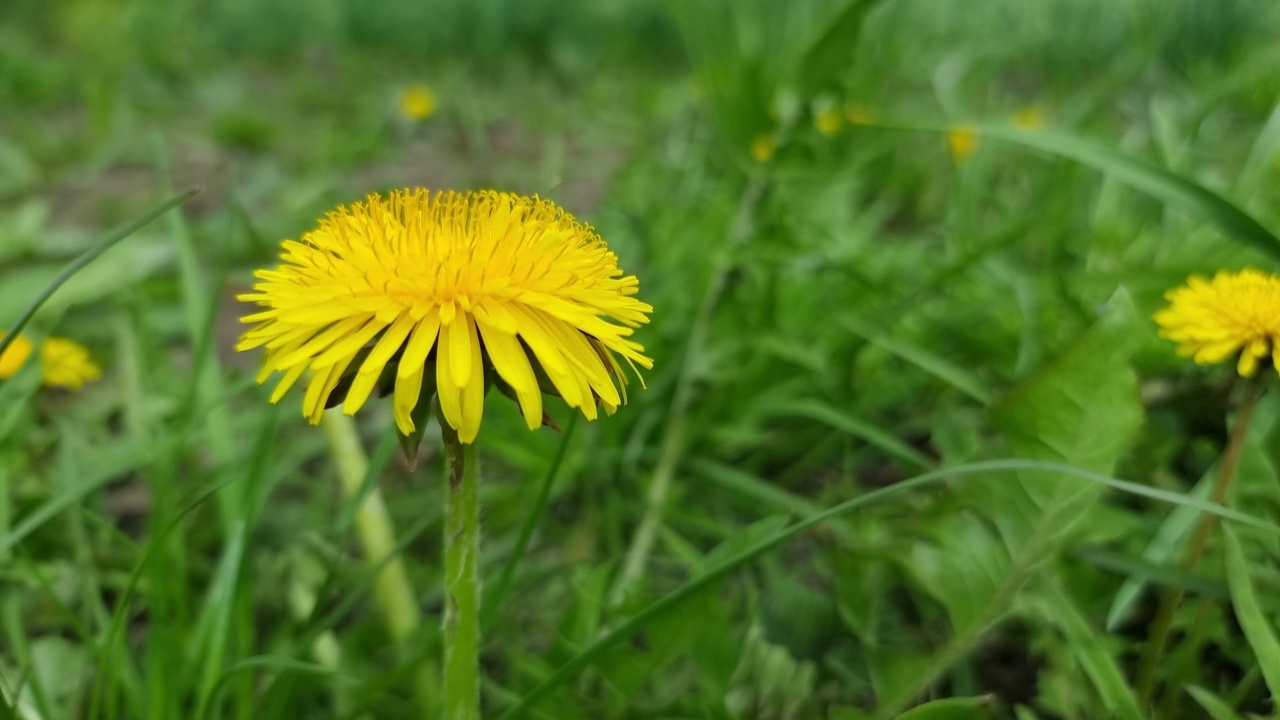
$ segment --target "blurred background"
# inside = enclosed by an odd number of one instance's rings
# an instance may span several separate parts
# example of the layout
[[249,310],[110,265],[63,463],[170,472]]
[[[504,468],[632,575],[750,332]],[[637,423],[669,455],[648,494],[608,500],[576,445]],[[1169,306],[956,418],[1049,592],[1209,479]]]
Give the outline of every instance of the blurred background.
[[[0,4],[0,327],[12,322],[66,262],[175,192],[200,187],[196,198],[116,246],[51,298],[30,329],[85,344],[104,374],[77,393],[0,382],[0,718],[433,717],[440,638],[440,457],[431,432],[416,474],[396,458],[390,414],[374,403],[358,418],[372,486],[380,487],[417,617],[390,622],[354,528],[355,509],[321,431],[306,425],[293,395],[276,408],[253,381],[258,355],[233,351],[250,276],[333,206],[396,187],[499,188],[551,198],[600,231],[655,311],[638,337],[657,364],[616,417],[529,434],[512,404],[493,398],[482,435],[485,587],[495,586],[548,477],[551,497],[484,638],[485,704],[496,718],[546,683],[528,718],[893,718],[930,699],[912,718],[1243,718],[1272,712],[1264,671],[1230,604],[1218,541],[1197,568],[1176,570],[1194,512],[1066,476],[990,470],[904,488],[752,558],[563,679],[551,674],[650,603],[796,520],[934,469],[1005,457],[1051,460],[1179,494],[1203,488],[1225,445],[1232,372],[1179,360],[1149,319],[1167,288],[1220,268],[1275,267],[1275,255],[1233,240],[1191,208],[1165,204],[1093,167],[983,133],[984,127],[1080,138],[1185,177],[1276,228],[1280,145],[1280,11],[1266,0],[555,0],[313,0],[3,0]],[[1273,396],[1263,400],[1245,448],[1234,503],[1271,522],[1280,510]],[[1166,659],[1144,681],[1140,658],[1160,594],[1186,590]],[[1273,539],[1245,543],[1265,616],[1274,622],[1280,579]]]

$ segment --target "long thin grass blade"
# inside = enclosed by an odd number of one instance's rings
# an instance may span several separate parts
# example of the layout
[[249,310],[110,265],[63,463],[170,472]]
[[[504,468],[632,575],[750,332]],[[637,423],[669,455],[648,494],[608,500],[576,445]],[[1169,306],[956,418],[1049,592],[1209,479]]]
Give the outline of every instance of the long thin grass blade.
[[166,200],[146,215],[121,229],[74,259],[34,298],[4,335],[0,337],[0,356],[8,347],[21,332],[39,309],[57,290],[79,271],[118,243],[198,193],[200,189],[194,189]]

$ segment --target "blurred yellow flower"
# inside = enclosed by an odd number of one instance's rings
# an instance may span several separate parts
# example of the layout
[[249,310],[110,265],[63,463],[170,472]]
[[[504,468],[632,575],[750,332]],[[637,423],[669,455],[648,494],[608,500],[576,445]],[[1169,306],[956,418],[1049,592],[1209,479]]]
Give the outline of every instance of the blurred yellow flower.
[[48,386],[78,389],[88,382],[98,379],[101,375],[101,370],[92,360],[87,350],[73,341],[61,338],[49,337],[44,340],[41,347],[41,358],[43,382]]
[[1046,118],[1044,110],[1040,106],[1033,105],[1020,108],[1014,112],[1010,118],[1010,122],[1015,128],[1026,131],[1034,131],[1042,129],[1046,126]]
[[760,134],[753,139],[750,150],[752,156],[757,162],[764,163],[769,161],[775,154],[777,147],[776,140],[772,134]]
[[474,442],[480,427],[486,392],[492,384],[515,397],[531,430],[543,425],[542,388],[557,394],[593,421],[600,403],[609,414],[625,401],[626,380],[615,353],[634,366],[652,367],[641,345],[629,339],[635,327],[648,322],[651,306],[637,299],[638,279],[624,274],[602,238],[551,201],[491,191],[460,193],[407,189],[335,209],[299,241],[285,240],[279,266],[254,273],[261,282],[239,299],[265,308],[241,320],[256,325],[244,334],[236,350],[267,347],[259,383],[277,372],[285,373],[270,398],[277,403],[305,371],[311,370],[302,413],[316,424],[336,390],[348,415],[356,414],[380,383],[389,364],[394,362],[393,416],[403,435],[414,432],[413,410],[435,391],[445,420],[465,443]]
[[850,124],[866,124],[872,122],[874,117],[870,110],[864,106],[853,103],[847,103],[843,108],[845,117]]
[[[18,335],[0,356],[0,379],[8,379],[17,373],[25,363],[33,351],[33,344],[25,335]],[[4,336],[0,334],[0,340]]]
[[1212,280],[1193,275],[1186,284],[1165,293],[1170,305],[1153,316],[1162,337],[1177,342],[1179,355],[1193,358],[1197,364],[1221,363],[1238,353],[1237,370],[1240,375],[1250,377],[1255,373],[1261,359],[1271,356],[1273,366],[1280,368],[1280,302],[1280,277],[1254,269],[1245,269],[1239,272],[1220,271]]
[[420,121],[431,117],[437,109],[437,99],[435,94],[429,86],[420,83],[407,86],[401,90],[398,102],[398,111],[401,117],[410,121]]
[[957,160],[963,160],[973,155],[979,147],[979,137],[976,131],[968,126],[958,126],[949,130],[947,134],[948,146],[953,157]]
[[819,111],[815,116],[814,121],[815,126],[824,136],[831,137],[838,133],[842,127],[844,120],[840,109],[836,107],[832,106]]
[[[50,337],[45,339],[40,347],[42,382],[44,386],[71,389],[79,389],[85,384],[101,377],[101,370],[92,360],[87,350],[73,341],[61,338]],[[25,336],[19,335],[0,357],[0,379],[6,379],[16,374],[30,357],[34,349],[33,343]]]

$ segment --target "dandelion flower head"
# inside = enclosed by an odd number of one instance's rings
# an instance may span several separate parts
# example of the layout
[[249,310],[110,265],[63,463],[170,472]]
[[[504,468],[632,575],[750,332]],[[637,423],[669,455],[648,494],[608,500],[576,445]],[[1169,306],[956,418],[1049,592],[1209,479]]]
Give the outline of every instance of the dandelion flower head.
[[1031,105],[1017,109],[1010,117],[1010,124],[1017,129],[1025,131],[1035,131],[1044,129],[1046,125],[1046,116],[1043,108],[1036,105]]
[[831,106],[825,108],[817,113],[814,118],[814,122],[815,126],[824,136],[831,137],[839,133],[843,125],[844,119],[841,109],[837,107]]
[[[42,385],[75,390],[101,377],[101,370],[94,362],[86,349],[73,341],[64,338],[48,337],[40,344],[40,356]],[[6,379],[13,376],[23,367],[35,350],[34,343],[24,335],[18,335],[0,357],[0,379]]]
[[1239,354],[1236,367],[1239,374],[1248,378],[1255,373],[1261,360],[1271,355],[1274,366],[1280,369],[1280,277],[1254,269],[1245,269],[1239,272],[1220,271],[1211,281],[1199,276],[1192,276],[1187,283],[1166,293],[1170,305],[1153,316],[1162,336],[1177,343],[1179,355],[1191,357],[1199,364],[1213,364],[1223,362]]
[[957,160],[964,160],[970,157],[977,151],[979,144],[979,136],[973,128],[966,126],[958,126],[949,130],[947,134],[948,146],[953,157]]
[[774,155],[777,148],[777,144],[776,140],[772,134],[760,134],[755,137],[751,144],[750,151],[753,159],[760,163],[767,163]]
[[437,109],[437,99],[435,94],[429,86],[420,83],[407,86],[401,90],[398,102],[398,109],[400,116],[409,121],[420,121],[431,117]]
[[393,408],[396,424],[406,436],[415,430],[413,410],[435,391],[444,418],[464,442],[473,442],[480,428],[485,392],[492,382],[515,397],[531,430],[543,422],[542,391],[552,392],[593,420],[600,403],[609,414],[625,401],[625,378],[617,358],[648,369],[653,363],[630,337],[634,328],[647,322],[652,307],[636,298],[638,279],[619,270],[616,256],[596,233],[550,201],[491,191],[460,193],[412,189],[337,208],[298,241],[285,240],[279,266],[254,273],[260,282],[239,298],[263,308],[242,320],[255,325],[243,335],[237,350],[266,347],[260,381],[283,372],[270,400],[275,403],[309,370],[302,413],[315,424],[337,390],[346,415],[356,414],[379,385],[385,370],[394,377]]

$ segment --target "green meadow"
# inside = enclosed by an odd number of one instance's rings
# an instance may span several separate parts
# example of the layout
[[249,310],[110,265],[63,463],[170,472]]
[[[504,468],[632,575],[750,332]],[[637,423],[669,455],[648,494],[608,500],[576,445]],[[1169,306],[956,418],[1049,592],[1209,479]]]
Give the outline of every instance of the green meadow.
[[[0,720],[444,719],[444,511],[449,487],[440,427],[431,419],[411,468],[387,399],[374,398],[350,421],[335,408],[317,428],[302,416],[302,384],[275,404],[256,381],[262,351],[236,352],[255,275],[334,207],[399,188],[496,189],[551,199],[600,233],[653,312],[634,337],[655,364],[627,386],[628,403],[593,422],[550,396],[547,427],[531,432],[513,401],[490,392],[480,435],[480,691],[484,718],[554,720],[1239,720],[1280,717],[1280,387],[1267,351],[1253,380],[1238,376],[1235,358],[1197,365],[1152,320],[1189,276],[1280,268],[1280,8],[1266,0],[319,0],[0,0],[0,335],[26,318],[24,338],[65,338],[86,347],[102,376],[76,390],[44,386],[36,359],[0,381]],[[1280,341],[1280,295],[1262,309]]]

